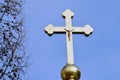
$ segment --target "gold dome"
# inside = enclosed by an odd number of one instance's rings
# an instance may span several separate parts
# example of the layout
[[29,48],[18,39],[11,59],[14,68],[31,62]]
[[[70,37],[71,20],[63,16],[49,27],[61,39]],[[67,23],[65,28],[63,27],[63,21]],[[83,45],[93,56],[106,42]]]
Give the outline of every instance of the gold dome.
[[66,64],[68,65],[64,66],[61,72],[61,76],[63,80],[79,80],[79,79],[81,75],[79,68],[73,64]]

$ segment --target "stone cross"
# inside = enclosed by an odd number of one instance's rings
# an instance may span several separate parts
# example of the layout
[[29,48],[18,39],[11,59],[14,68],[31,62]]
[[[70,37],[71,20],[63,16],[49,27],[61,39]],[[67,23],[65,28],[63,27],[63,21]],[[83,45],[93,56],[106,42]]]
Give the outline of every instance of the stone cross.
[[57,33],[66,33],[67,48],[67,56],[68,64],[74,64],[73,48],[72,32],[73,33],[84,33],[86,35],[90,35],[93,31],[93,29],[89,26],[91,25],[85,25],[85,27],[72,27],[71,17],[72,19],[74,15],[74,13],[70,10],[68,9],[63,12],[63,17],[64,17],[66,22],[66,26],[64,27],[55,27],[51,24],[49,24],[46,28],[45,26],[45,31],[49,34],[47,35],[51,35],[56,32]]

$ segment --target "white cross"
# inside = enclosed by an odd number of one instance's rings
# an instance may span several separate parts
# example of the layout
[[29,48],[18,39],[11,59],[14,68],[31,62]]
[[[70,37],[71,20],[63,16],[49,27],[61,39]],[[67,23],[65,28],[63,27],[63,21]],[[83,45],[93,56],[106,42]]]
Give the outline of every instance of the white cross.
[[93,29],[89,26],[91,25],[85,25],[85,27],[72,27],[71,17],[72,19],[74,14],[71,10],[68,9],[64,11],[63,14],[64,19],[65,17],[66,22],[66,26],[64,27],[55,27],[51,24],[49,24],[46,28],[45,26],[45,31],[49,34],[47,35],[51,35],[55,32],[59,33],[62,32],[62,33],[65,32],[66,33],[67,47],[67,56],[68,64],[74,64],[73,48],[72,32],[73,33],[84,33],[86,35],[91,35],[89,34],[93,32]]

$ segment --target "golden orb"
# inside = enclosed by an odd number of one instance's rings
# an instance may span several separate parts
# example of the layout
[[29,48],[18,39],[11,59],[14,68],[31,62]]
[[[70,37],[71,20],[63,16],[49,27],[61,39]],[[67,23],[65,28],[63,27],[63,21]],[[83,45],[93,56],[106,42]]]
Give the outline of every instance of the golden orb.
[[78,67],[73,64],[66,64],[68,65],[64,66],[61,72],[61,76],[63,80],[79,80],[79,79],[81,75],[81,73]]

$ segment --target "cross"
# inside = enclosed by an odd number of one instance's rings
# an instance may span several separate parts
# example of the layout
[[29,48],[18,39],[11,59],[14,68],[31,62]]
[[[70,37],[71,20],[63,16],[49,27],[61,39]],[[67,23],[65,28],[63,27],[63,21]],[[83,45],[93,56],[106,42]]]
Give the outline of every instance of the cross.
[[66,26],[64,27],[55,27],[51,24],[49,24],[46,28],[45,26],[45,31],[49,34],[47,35],[52,35],[54,33],[66,33],[66,37],[67,47],[67,56],[68,64],[74,64],[73,48],[72,32],[73,33],[79,33],[77,34],[82,33],[86,35],[90,35],[93,31],[93,30],[90,25],[86,25],[83,27],[72,27],[72,24],[71,19],[73,18],[74,14],[71,10],[68,9],[63,12],[63,17],[64,17],[66,22]]

